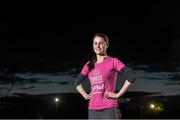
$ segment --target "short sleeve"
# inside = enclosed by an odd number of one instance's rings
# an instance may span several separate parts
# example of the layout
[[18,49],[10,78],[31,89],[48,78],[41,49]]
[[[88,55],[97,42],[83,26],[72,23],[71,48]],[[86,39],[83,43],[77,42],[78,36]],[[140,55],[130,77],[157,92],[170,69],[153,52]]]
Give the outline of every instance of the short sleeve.
[[114,65],[114,70],[118,71],[122,71],[120,70],[125,67],[124,63],[122,63],[119,59],[115,58],[114,60],[113,67]]
[[88,64],[90,62],[87,62],[83,67],[81,71],[82,76],[83,75],[87,75],[89,73]]
[[136,79],[136,73],[135,75],[134,71],[127,67],[125,67],[119,72],[118,73],[118,79],[122,79],[126,80],[130,83],[133,84]]

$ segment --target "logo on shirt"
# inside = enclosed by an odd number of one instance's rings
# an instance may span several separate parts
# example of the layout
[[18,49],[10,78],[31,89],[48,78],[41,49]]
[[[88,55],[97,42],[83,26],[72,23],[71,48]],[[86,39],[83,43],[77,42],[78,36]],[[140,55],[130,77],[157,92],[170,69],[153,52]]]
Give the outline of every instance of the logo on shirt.
[[91,84],[103,83],[101,82],[103,82],[102,77],[102,75],[101,75],[99,70],[97,69],[96,68],[93,72],[91,77],[90,78]]
[[93,72],[91,77],[90,78],[91,83],[92,87],[92,90],[93,94],[102,93],[102,92],[104,88],[103,80],[102,75],[101,75],[99,70],[97,69],[96,68]]

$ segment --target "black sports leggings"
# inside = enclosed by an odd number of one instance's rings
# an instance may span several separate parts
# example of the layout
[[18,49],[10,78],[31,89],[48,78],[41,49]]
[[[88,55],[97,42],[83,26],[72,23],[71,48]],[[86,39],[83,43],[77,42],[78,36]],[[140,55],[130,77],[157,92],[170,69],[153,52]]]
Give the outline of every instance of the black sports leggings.
[[91,119],[120,119],[121,117],[121,113],[119,108],[117,107],[111,107],[113,108],[109,108],[98,110],[89,110],[89,113],[87,114],[89,114],[88,118]]

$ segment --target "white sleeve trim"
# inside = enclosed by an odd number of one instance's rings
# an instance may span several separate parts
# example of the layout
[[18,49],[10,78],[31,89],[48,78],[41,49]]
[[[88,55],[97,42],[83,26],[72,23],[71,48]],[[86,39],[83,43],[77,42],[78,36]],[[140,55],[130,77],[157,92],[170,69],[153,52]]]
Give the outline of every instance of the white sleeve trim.
[[132,83],[127,80],[126,80],[130,85],[134,85]]

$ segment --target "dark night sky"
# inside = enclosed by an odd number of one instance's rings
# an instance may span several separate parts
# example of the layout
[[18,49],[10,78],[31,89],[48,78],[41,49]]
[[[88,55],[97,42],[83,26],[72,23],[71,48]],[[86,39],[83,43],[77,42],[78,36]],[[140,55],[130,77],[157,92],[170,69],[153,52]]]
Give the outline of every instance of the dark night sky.
[[0,44],[1,56],[15,57],[20,56],[39,56],[46,57],[50,56],[55,58],[64,59],[74,58],[75,59],[84,58],[88,55],[90,55],[91,39],[93,34],[97,32],[103,32],[110,36],[110,42],[111,46],[108,52],[113,55],[120,55],[128,59],[140,57],[146,59],[152,58],[153,59],[166,58],[169,54],[172,42],[179,38],[180,16],[180,10],[177,3],[169,2],[104,2],[102,3],[97,1],[85,2],[67,1],[65,4],[64,2],[58,3],[53,2],[33,3],[16,3],[2,4],[0,19],[0,37],[1,41]]
[[[21,3],[16,1],[15,3],[0,4],[0,70],[8,74],[14,73],[20,73],[18,79],[18,74],[16,80],[30,81],[30,83],[27,82],[29,89],[22,85],[22,90],[27,89],[33,92],[33,87],[36,92],[56,91],[68,91],[72,89],[72,80],[71,76],[66,76],[66,74],[71,73],[79,72],[84,63],[88,61],[91,54],[92,40],[93,34],[99,32],[106,33],[110,39],[110,47],[108,51],[109,55],[117,57],[124,63],[130,66],[136,70],[139,79],[133,91],[146,91],[161,92],[171,94],[179,93],[179,70],[176,63],[172,58],[177,60],[180,66],[180,21],[180,9],[179,4],[171,1],[165,2],[147,2],[149,1],[139,2],[136,1],[132,2],[127,1],[119,2],[108,2],[96,0],[96,2],[90,1],[79,2],[75,1],[69,1],[57,3],[55,2],[27,2]],[[33,79],[38,84],[34,87]],[[60,76],[56,76],[56,72],[60,73]],[[43,74],[49,72],[54,74]],[[61,73],[61,72],[65,72],[65,76]],[[53,85],[57,83],[57,87]],[[48,84],[41,84],[43,82]]]

